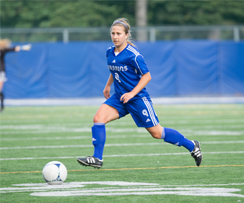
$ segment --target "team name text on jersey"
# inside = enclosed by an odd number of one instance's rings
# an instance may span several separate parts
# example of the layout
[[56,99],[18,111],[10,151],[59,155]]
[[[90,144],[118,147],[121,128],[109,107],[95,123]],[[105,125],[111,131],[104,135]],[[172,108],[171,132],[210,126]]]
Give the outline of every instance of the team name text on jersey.
[[127,71],[128,70],[127,66],[118,66],[108,65],[108,68],[113,71]]

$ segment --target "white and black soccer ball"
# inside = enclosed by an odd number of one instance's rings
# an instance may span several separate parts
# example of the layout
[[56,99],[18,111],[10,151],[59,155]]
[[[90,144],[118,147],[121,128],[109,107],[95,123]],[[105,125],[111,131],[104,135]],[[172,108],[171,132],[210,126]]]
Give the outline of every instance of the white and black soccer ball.
[[63,183],[66,180],[67,176],[67,170],[64,164],[58,161],[52,161],[48,163],[44,166],[44,167],[42,171],[43,177],[46,182],[50,185],[59,185]]

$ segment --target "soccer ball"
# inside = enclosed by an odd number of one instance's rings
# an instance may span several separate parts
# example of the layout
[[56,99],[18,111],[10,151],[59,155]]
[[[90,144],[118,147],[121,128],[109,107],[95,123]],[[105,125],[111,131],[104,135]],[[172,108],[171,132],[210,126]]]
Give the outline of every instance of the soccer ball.
[[65,166],[65,165],[58,161],[52,161],[48,163],[44,166],[44,167],[42,171],[43,177],[46,182],[50,185],[59,185],[63,183],[66,180],[67,176],[67,170]]

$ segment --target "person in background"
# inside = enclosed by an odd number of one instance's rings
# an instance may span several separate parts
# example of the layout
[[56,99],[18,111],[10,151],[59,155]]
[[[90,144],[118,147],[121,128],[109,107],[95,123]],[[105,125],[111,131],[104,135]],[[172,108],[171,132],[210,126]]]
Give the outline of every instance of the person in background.
[[7,81],[5,67],[5,62],[4,60],[6,53],[11,52],[18,52],[22,50],[25,51],[29,51],[31,49],[31,45],[29,44],[21,46],[10,47],[11,41],[8,39],[4,39],[0,40],[0,93],[1,107],[0,111],[3,111],[4,107],[4,99],[3,88],[4,82],[6,82]]
[[[114,21],[110,30],[111,38],[114,46],[108,48],[106,53],[107,63],[110,73],[107,83],[103,91],[105,98],[107,99],[98,110],[93,119],[94,124],[92,128],[92,140],[94,147],[94,152],[93,156],[88,156],[84,158],[78,158],[77,160],[81,165],[99,168],[103,166],[103,154],[106,138],[106,133],[105,124],[109,122],[120,118],[130,114],[138,127],[144,127],[150,133],[153,138],[162,139],[166,142],[180,147],[181,146],[185,147],[191,154],[195,161],[197,166],[200,166],[202,159],[202,155],[199,142],[190,140],[174,129],[163,127],[159,124],[158,118],[154,110],[153,104],[149,95],[145,87],[151,79],[151,76],[144,58],[134,45],[130,40],[130,26],[126,18],[121,18]],[[110,97],[111,84],[114,84],[115,93]]]

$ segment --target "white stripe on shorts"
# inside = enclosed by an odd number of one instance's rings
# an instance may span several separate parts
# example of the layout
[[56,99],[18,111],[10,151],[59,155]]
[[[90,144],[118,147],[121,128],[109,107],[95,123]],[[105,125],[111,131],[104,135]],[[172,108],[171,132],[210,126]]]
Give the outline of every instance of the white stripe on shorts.
[[148,98],[144,97],[142,98],[148,110],[149,114],[154,126],[156,126],[158,123],[155,117],[155,113],[153,108],[151,104],[147,99]]

